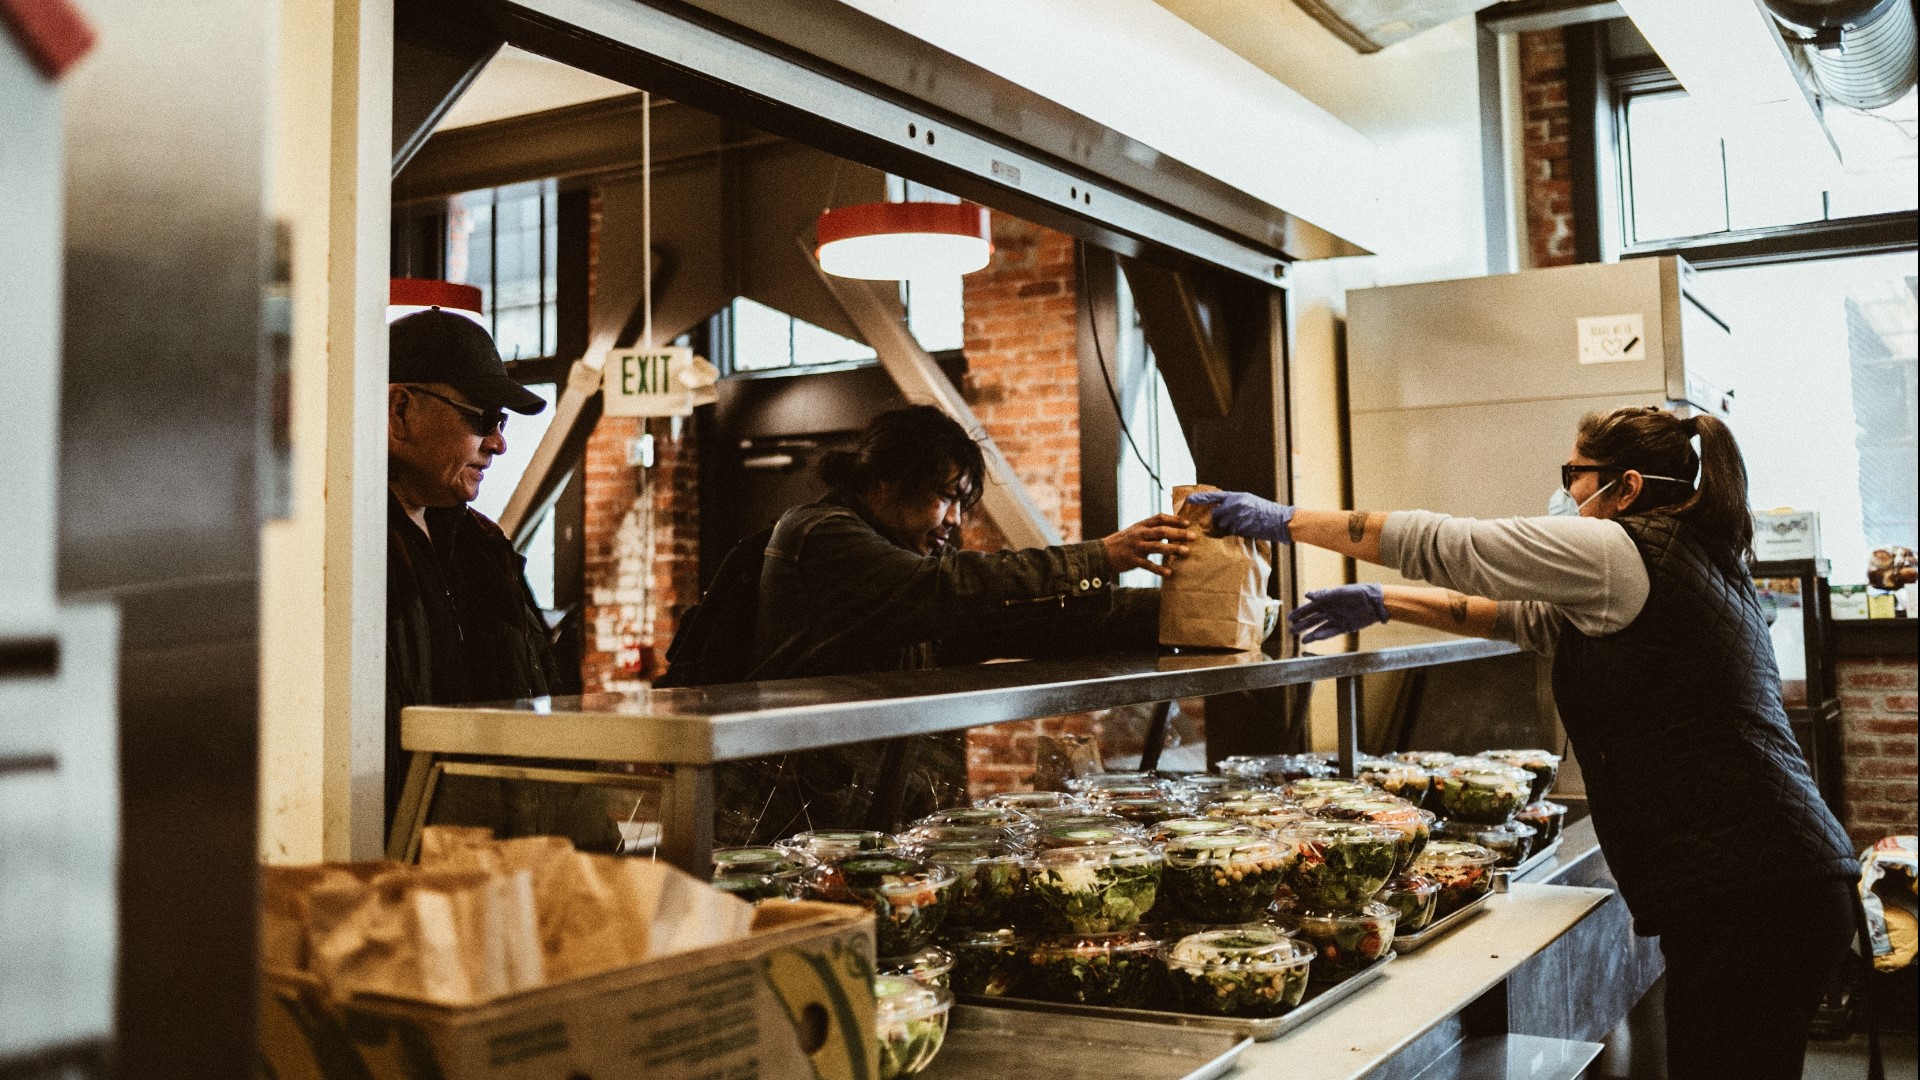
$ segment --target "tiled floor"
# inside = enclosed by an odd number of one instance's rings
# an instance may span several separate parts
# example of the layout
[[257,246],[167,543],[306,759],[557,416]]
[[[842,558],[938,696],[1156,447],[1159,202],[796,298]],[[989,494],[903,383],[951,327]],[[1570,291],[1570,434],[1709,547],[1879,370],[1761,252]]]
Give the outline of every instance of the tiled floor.
[[[1815,1041],[1809,1045],[1804,1080],[1863,1080],[1867,1075],[1867,1039],[1865,1035],[1855,1035],[1844,1041]],[[1920,1062],[1915,1035],[1909,1033],[1883,1035],[1882,1046],[1888,1080],[1913,1080],[1920,1075]]]

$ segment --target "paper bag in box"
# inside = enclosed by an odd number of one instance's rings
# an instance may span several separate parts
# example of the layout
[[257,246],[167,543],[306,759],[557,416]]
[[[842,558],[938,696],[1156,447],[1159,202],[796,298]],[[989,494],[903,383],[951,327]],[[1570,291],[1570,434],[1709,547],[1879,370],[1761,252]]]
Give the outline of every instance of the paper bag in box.
[[1275,628],[1279,612],[1279,603],[1266,595],[1271,563],[1263,545],[1244,538],[1212,535],[1209,531],[1211,514],[1207,508],[1186,505],[1186,497],[1193,492],[1219,490],[1205,485],[1179,486],[1173,491],[1175,512],[1203,535],[1190,546],[1189,555],[1169,559],[1173,573],[1162,585],[1159,636],[1161,645],[1257,650]]
[[268,972],[263,982],[261,1045],[265,1065],[281,1080],[553,1080],[582,1075],[598,1080],[695,1080],[752,1075],[760,1080],[871,1080],[877,1073],[874,1015],[872,918],[863,910],[840,905],[769,901],[755,909],[753,933],[746,939],[684,952],[468,1007],[448,1007],[369,996],[330,1001],[316,980],[296,973]]

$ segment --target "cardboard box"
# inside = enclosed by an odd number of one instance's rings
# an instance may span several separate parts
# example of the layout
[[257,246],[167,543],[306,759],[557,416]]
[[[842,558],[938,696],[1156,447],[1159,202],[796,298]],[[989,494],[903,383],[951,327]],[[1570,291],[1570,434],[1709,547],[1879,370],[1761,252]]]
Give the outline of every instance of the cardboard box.
[[795,902],[760,905],[751,938],[721,946],[696,950],[459,1009],[367,996],[328,1003],[317,981],[301,973],[265,971],[260,1031],[265,1074],[280,1080],[605,1080],[870,1080],[878,1074],[873,995],[874,936],[872,915],[850,906]]
[[1754,558],[1762,562],[1821,558],[1819,513],[1811,511],[1775,510],[1754,512]]

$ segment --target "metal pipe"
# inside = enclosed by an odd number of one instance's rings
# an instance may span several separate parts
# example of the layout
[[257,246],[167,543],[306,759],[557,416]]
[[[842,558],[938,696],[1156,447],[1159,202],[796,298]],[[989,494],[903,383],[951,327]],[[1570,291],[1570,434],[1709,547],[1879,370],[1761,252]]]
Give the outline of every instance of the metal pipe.
[[1338,678],[1336,685],[1338,754],[1337,764],[1340,776],[1351,779],[1357,775],[1357,760],[1360,755],[1360,727],[1362,719],[1362,703],[1363,685],[1360,675]]

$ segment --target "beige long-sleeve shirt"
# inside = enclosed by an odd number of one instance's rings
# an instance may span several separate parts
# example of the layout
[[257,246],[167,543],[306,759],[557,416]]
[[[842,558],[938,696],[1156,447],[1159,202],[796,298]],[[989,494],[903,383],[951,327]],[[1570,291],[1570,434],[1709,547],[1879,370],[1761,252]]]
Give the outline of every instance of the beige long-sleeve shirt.
[[1569,625],[1587,636],[1602,636],[1622,630],[1638,616],[1648,597],[1649,580],[1639,551],[1623,527],[1612,521],[1582,517],[1458,518],[1426,511],[1402,511],[1389,514],[1381,534],[1381,560],[1407,577],[1499,602],[1493,635],[1535,652],[1550,655],[1563,628]]

